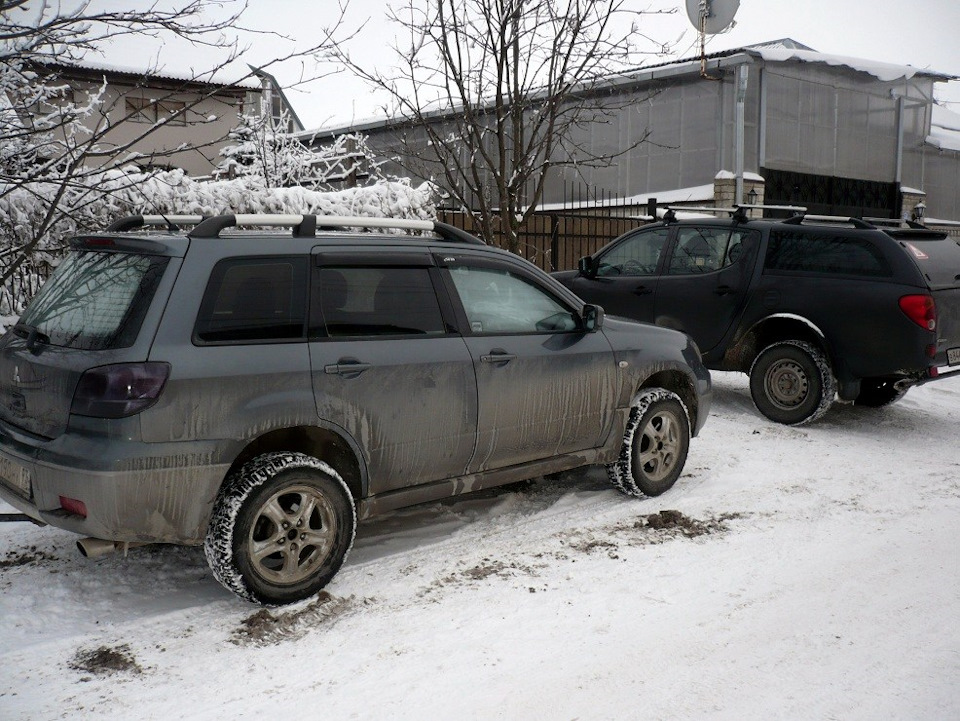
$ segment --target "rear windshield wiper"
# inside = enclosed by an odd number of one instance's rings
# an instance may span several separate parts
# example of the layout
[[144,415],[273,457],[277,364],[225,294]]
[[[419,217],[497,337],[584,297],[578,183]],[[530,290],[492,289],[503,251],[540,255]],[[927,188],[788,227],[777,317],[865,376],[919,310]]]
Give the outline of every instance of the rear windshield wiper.
[[49,345],[50,341],[49,336],[39,330],[37,327],[22,323],[18,323],[13,327],[13,332],[17,335],[26,339],[26,348],[33,353],[39,344]]

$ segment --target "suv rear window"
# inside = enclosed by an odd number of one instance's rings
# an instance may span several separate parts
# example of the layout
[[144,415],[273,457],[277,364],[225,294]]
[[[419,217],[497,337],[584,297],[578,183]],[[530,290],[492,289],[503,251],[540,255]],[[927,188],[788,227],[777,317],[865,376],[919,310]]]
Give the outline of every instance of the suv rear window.
[[159,282],[168,263],[168,258],[136,254],[78,251],[68,254],[36,296],[20,320],[22,325],[33,327],[48,338],[51,345],[86,350],[112,349],[129,347],[134,343]]
[[836,274],[875,277],[888,277],[892,275],[892,270],[882,252],[867,239],[826,232],[794,231],[773,230],[770,234],[770,239],[765,265],[766,270],[807,272],[821,274]]
[[308,259],[303,257],[241,258],[220,261],[213,269],[201,306],[196,328],[196,337],[202,342],[213,343],[305,339],[305,332]]

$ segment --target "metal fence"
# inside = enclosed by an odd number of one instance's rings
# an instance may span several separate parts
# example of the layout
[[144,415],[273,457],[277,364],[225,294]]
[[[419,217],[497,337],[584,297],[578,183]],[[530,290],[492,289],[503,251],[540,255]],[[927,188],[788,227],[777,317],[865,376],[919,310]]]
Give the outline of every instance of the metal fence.
[[[576,269],[579,258],[592,254],[621,234],[642,224],[641,220],[633,218],[599,216],[569,213],[543,212],[531,216],[521,229],[519,254],[545,271]],[[482,238],[479,220],[471,213],[442,209],[438,214],[440,220]],[[505,239],[501,233],[493,238],[483,238],[487,243],[499,247],[506,247]]]

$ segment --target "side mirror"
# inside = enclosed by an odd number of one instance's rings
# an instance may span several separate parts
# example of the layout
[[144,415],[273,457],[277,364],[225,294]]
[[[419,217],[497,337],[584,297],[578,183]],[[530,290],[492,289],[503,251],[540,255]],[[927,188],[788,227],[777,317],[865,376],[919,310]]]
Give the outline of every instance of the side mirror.
[[593,256],[586,256],[579,259],[578,264],[578,269],[581,275],[590,278],[596,277],[597,269]]
[[604,321],[605,313],[602,307],[598,305],[588,304],[584,306],[582,314],[585,328],[588,332],[594,332],[601,329]]

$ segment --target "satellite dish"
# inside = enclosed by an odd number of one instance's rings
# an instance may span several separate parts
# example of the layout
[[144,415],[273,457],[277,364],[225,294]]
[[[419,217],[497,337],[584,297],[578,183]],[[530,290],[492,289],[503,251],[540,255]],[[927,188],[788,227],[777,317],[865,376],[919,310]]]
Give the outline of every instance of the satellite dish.
[[689,19],[697,31],[707,34],[715,34],[721,32],[730,26],[739,7],[740,0],[686,0],[686,8]]

